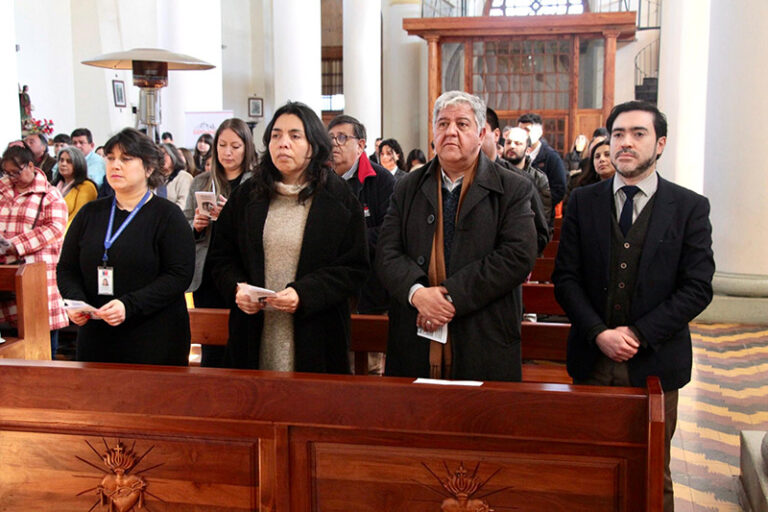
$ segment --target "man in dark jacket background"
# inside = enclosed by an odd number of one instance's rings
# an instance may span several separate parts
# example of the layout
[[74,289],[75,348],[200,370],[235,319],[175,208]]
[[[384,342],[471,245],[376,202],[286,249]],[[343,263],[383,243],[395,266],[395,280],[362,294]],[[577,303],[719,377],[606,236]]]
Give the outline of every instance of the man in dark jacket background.
[[557,204],[561,202],[565,194],[566,184],[566,175],[564,163],[561,157],[543,138],[543,131],[542,118],[537,114],[530,113],[520,116],[517,121],[518,126],[528,132],[531,147],[529,155],[531,159],[531,165],[535,168],[540,170],[547,176],[552,197],[552,212],[550,217],[552,223],[554,219],[554,212]]
[[459,91],[448,91],[436,99],[433,115],[433,128],[436,157],[426,165],[409,173],[398,182],[380,233],[376,265],[379,277],[392,296],[386,375],[462,379],[515,381],[521,379],[520,333],[522,310],[521,286],[533,266],[536,255],[536,236],[530,204],[533,186],[529,180],[492,163],[481,151],[485,128],[486,106],[479,97]]
[[505,168],[519,173],[531,179],[537,193],[531,195],[531,208],[534,214],[534,223],[536,228],[538,253],[540,256],[552,237],[552,230],[548,223],[551,206],[551,198],[548,183],[545,175],[536,169],[520,169],[514,166],[508,161],[498,155],[497,145],[501,135],[497,113],[492,109],[486,108],[486,132],[482,144],[482,151],[492,162]]

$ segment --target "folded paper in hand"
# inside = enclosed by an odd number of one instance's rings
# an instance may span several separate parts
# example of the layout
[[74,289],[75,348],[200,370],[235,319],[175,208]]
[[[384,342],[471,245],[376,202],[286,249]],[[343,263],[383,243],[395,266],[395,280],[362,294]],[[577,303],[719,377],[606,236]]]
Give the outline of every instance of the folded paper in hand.
[[94,313],[98,309],[83,301],[76,300],[70,299],[63,299],[65,311],[88,313]]
[[243,290],[249,297],[253,301],[258,301],[270,297],[276,296],[276,292],[268,289],[255,286],[245,283],[238,283],[238,290]]

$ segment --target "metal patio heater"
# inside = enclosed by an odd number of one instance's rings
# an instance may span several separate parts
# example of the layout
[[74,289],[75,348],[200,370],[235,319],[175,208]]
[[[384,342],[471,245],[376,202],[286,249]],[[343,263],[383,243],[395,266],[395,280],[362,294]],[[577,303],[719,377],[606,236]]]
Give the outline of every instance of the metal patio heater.
[[147,134],[153,142],[156,136],[157,128],[161,120],[161,114],[159,102],[159,93],[161,88],[168,85],[168,70],[205,70],[214,68],[214,65],[187,55],[176,53],[161,49],[143,48],[139,48],[126,51],[104,54],[81,62],[86,65],[110,69],[133,70],[133,84],[140,88],[139,115],[139,121],[147,127]]

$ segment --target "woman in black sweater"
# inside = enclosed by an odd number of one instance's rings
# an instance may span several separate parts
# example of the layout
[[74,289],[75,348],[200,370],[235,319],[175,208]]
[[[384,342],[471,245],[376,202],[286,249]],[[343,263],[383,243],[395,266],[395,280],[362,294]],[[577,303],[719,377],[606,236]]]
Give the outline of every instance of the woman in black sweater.
[[106,179],[115,192],[115,196],[94,201],[84,206],[67,231],[57,271],[60,290],[64,298],[82,300],[98,309],[94,314],[69,312],[70,319],[80,327],[77,342],[77,361],[178,365],[187,365],[190,341],[189,320],[183,293],[191,281],[194,265],[194,242],[191,231],[180,209],[170,202],[151,193],[150,189],[160,178],[163,155],[150,139],[136,130],[127,128],[110,139],[105,146],[107,161]]

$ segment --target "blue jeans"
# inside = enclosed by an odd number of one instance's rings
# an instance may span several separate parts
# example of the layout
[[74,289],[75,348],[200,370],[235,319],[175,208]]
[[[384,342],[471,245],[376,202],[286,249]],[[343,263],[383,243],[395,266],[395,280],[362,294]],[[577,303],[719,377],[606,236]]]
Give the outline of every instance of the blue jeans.
[[51,342],[51,354],[52,360],[53,360],[57,359],[55,357],[58,346],[59,332],[59,330],[54,330],[50,332]]

